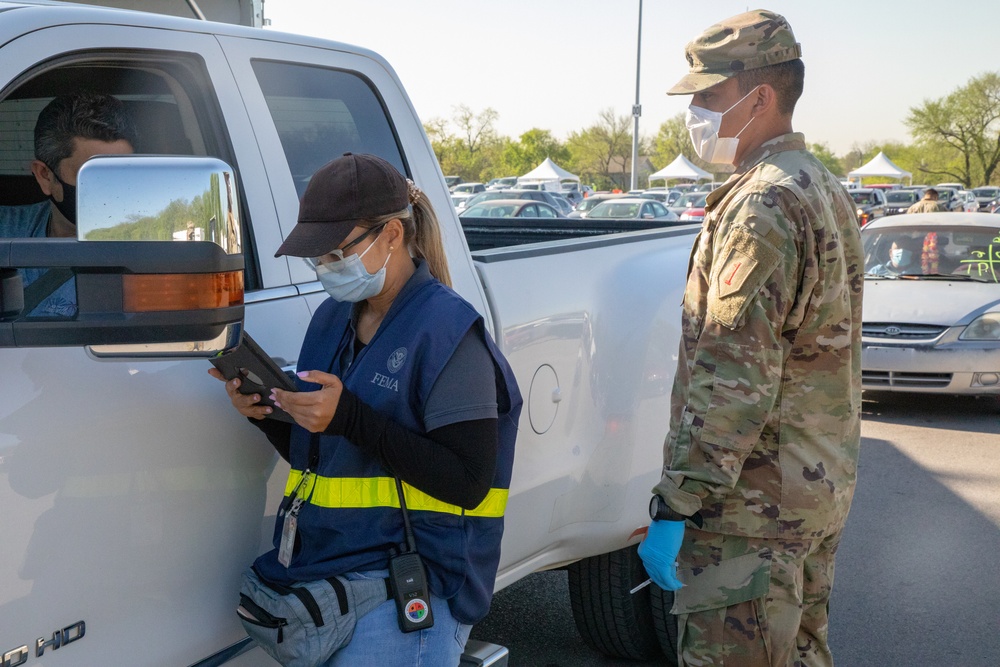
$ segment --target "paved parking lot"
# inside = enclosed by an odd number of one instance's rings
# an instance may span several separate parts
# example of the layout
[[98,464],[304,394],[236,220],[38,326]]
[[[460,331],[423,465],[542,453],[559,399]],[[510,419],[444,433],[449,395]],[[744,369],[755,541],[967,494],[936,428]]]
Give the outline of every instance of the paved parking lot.
[[[1000,664],[1000,400],[866,393],[858,490],[840,552],[831,615],[831,642],[838,667],[878,665],[882,667],[944,666],[993,667]],[[513,666],[563,667],[656,664],[609,660],[587,648],[573,626],[565,572],[545,572],[529,577],[497,594],[491,615],[474,630],[473,636],[508,646]]]

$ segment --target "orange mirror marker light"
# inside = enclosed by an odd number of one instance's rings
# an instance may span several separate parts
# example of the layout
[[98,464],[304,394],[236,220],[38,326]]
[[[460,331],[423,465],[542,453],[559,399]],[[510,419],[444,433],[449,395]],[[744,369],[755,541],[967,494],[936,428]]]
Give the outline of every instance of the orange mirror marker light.
[[244,300],[243,271],[199,274],[127,274],[123,276],[124,312],[148,312],[216,309],[242,304]]

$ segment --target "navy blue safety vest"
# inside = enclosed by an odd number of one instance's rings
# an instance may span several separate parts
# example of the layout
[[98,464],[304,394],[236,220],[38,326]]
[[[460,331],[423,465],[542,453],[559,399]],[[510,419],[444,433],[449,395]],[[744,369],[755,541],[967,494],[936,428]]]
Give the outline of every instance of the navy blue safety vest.
[[[359,399],[416,433],[426,433],[422,420],[423,407],[437,378],[467,332],[474,327],[493,357],[497,388],[499,445],[496,472],[486,499],[473,511],[445,503],[404,483],[404,492],[419,551],[427,567],[431,593],[448,600],[453,617],[464,623],[477,623],[488,611],[498,566],[504,514],[510,482],[517,424],[522,402],[511,368],[485,331],[482,318],[466,301],[428,274],[425,263],[419,262],[417,271],[395,300],[376,334],[345,370],[341,362],[354,338],[349,322],[352,304],[327,300],[318,309],[307,332],[297,366],[300,370],[326,370],[338,376]],[[290,450],[291,471],[281,509],[308,467],[312,472],[298,520],[298,538],[289,569],[277,563],[277,549],[261,556],[256,564],[263,576],[281,582],[314,580],[348,572],[387,569],[390,552],[406,541],[394,478],[373,458],[365,454],[343,437],[313,434],[294,424]],[[274,538],[275,548],[280,542],[284,513],[279,512]],[[311,442],[318,443],[318,465],[310,466]],[[302,390],[316,390],[318,385],[300,382]]]

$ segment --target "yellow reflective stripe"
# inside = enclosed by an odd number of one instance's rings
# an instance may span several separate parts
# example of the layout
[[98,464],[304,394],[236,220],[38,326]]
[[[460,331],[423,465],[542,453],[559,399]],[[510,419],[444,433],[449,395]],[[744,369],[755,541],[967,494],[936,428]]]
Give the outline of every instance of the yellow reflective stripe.
[[[337,478],[314,476],[302,491],[301,495],[308,498],[308,503],[321,507],[332,508],[400,507],[394,478],[385,477],[363,478]],[[479,506],[468,512],[459,506],[445,503],[404,482],[404,489],[408,509],[415,511],[429,511],[459,515],[499,518],[503,517],[509,493],[508,489],[492,488]],[[286,484],[285,495],[290,495],[301,479],[304,472],[292,469]]]

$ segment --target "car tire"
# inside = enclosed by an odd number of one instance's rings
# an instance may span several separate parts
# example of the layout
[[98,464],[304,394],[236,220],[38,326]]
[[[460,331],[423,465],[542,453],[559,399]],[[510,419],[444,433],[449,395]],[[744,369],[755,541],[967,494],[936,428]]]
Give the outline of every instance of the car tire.
[[654,584],[649,587],[651,591],[651,607],[654,626],[661,649],[666,659],[665,664],[671,667],[679,666],[678,645],[678,629],[676,617],[670,611],[673,605],[674,597],[673,591],[665,591]]
[[660,643],[653,622],[651,606],[651,584],[631,595],[630,590],[647,579],[646,572],[638,555],[635,545],[617,551],[584,559],[568,566],[568,582],[574,620],[578,630],[587,645],[606,656],[636,660],[650,660],[661,656]]

